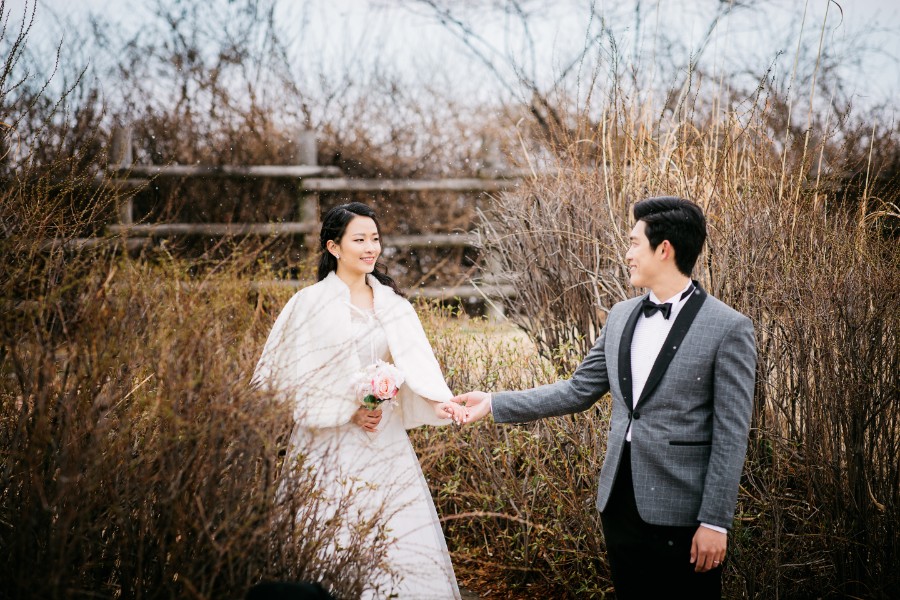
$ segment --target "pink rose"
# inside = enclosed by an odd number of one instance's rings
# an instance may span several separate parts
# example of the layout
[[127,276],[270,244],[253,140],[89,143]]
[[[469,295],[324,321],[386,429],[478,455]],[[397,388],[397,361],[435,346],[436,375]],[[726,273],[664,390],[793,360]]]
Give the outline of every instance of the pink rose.
[[378,398],[383,400],[390,399],[396,396],[399,390],[393,374],[382,371],[376,374],[372,381],[372,386],[373,394]]
[[403,384],[405,379],[403,372],[393,365],[382,360],[377,360],[375,363],[365,368],[361,375],[360,386],[358,393],[363,405],[370,409],[378,407],[382,402],[394,399],[398,395],[399,389]]

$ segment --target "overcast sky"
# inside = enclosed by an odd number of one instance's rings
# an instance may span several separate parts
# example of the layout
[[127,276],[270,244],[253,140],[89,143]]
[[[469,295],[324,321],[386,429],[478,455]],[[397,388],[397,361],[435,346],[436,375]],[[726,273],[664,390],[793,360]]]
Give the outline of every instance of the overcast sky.
[[[826,45],[858,50],[864,40],[865,61],[848,64],[844,76],[858,105],[889,103],[900,93],[900,3],[895,0],[841,0],[837,3],[821,0],[767,0],[764,11],[737,11],[717,27],[703,57],[707,65],[726,70],[747,67],[761,74],[780,52],[778,68],[789,69],[797,42],[799,25],[805,7],[808,11],[801,39],[816,45],[824,28]],[[352,54],[377,54],[379,62],[414,76],[443,77],[449,88],[471,96],[500,94],[496,74],[491,74],[474,58],[471,50],[439,23],[433,10],[415,0],[281,0],[279,20],[285,31],[297,34],[298,55],[315,55],[322,64],[346,65]],[[518,21],[476,8],[460,13],[470,19],[473,29],[492,47],[485,51],[511,56],[538,79],[553,79],[583,45],[590,16],[590,0],[561,0],[555,3],[522,3],[535,8],[530,31],[535,41],[535,52],[531,52]],[[646,34],[627,21],[639,3],[646,28],[666,28],[683,41],[685,58],[700,48],[719,0],[595,0],[596,12],[621,19],[620,40],[624,54],[640,51],[645,57],[659,50],[647,47]],[[88,14],[102,15],[126,32],[137,32],[148,17],[150,3],[121,0],[39,0],[34,36],[44,39],[73,38],[70,29],[86,32]],[[7,0],[7,7],[18,15],[26,0]],[[451,6],[478,6],[478,1],[443,2]],[[501,77],[514,82],[515,74],[506,70]],[[483,5],[499,4],[494,0]]]

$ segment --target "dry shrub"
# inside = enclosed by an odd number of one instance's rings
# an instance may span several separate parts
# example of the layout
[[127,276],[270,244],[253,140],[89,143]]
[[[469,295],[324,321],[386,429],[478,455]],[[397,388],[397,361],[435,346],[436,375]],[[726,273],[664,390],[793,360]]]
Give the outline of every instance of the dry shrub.
[[[751,251],[735,251],[744,261],[729,267],[737,276],[720,293],[756,321],[760,358],[758,372],[756,428],[745,474],[735,566],[749,595],[783,594],[885,598],[895,596],[900,588],[895,566],[900,550],[897,503],[900,498],[900,469],[895,458],[900,448],[900,391],[895,373],[900,372],[897,312],[882,308],[900,300],[897,254],[891,239],[884,239],[875,219],[858,220],[856,215],[826,212],[816,195],[788,203],[770,202],[768,223],[745,212],[731,215],[721,243],[737,249],[737,240],[768,240]],[[771,579],[760,579],[760,573],[771,573]]]
[[[383,529],[377,522],[356,523],[345,505],[332,520],[323,523],[316,479],[299,464],[280,501],[275,502],[281,467],[279,456],[291,427],[290,410],[248,387],[248,379],[271,321],[285,299],[285,292],[263,293],[253,303],[248,281],[226,273],[198,281],[186,276],[184,263],[144,267],[109,254],[67,255],[59,280],[43,287],[41,296],[18,298],[13,319],[3,321],[2,447],[3,454],[0,544],[9,551],[0,576],[10,593],[52,598],[85,593],[127,597],[237,597],[261,577],[322,581],[340,597],[356,597],[377,571],[378,558],[387,546]],[[325,558],[323,551],[346,522],[354,522],[355,542]],[[9,301],[10,281],[4,280],[4,300]],[[298,514],[296,522],[283,515]]]
[[[13,597],[59,598],[77,596],[172,598],[238,597],[262,578],[322,581],[338,597],[358,597],[362,589],[381,575],[387,540],[382,524],[351,515],[352,496],[326,523],[316,476],[301,463],[282,466],[280,456],[292,423],[290,410],[249,387],[249,377],[271,324],[290,292],[286,290],[254,290],[245,274],[260,258],[251,247],[236,244],[228,261],[188,261],[172,258],[164,248],[139,264],[116,250],[120,239],[103,238],[95,248],[77,244],[77,237],[98,231],[123,197],[117,190],[90,185],[97,165],[93,136],[67,153],[47,150],[65,148],[66,114],[69,91],[54,103],[33,132],[27,124],[36,105],[47,105],[41,86],[26,76],[15,86],[26,32],[13,41],[13,52],[0,75],[0,120],[20,128],[3,130],[4,161],[0,191],[0,309],[0,545],[6,558],[0,568],[3,593]],[[338,531],[351,531],[350,544],[333,550]],[[58,123],[62,130],[40,129]]]
[[[560,597],[599,594],[610,589],[608,571],[599,534],[599,517],[595,509],[596,468],[602,457],[608,425],[602,403],[593,411],[523,427],[500,427],[484,422],[460,430],[454,427],[416,429],[412,436],[430,485],[459,576],[481,582],[505,579],[521,589],[522,597]],[[540,357],[525,335],[510,328],[455,314],[452,310],[435,308],[419,311],[451,388],[455,391],[517,389],[552,382],[556,377],[555,366]]]

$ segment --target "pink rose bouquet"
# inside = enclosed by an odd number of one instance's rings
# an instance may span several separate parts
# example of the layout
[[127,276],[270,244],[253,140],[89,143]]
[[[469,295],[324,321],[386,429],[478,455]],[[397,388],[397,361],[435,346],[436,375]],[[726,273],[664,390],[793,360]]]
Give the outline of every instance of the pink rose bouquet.
[[365,369],[362,374],[358,394],[361,402],[366,408],[373,410],[384,402],[395,398],[404,381],[404,375],[398,368],[391,364],[381,360],[377,361]]

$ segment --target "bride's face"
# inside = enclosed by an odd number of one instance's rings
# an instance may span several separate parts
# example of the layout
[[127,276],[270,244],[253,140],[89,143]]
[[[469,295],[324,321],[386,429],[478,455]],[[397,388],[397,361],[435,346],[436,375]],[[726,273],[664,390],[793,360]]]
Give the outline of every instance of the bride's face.
[[338,274],[355,275],[364,275],[370,273],[374,270],[375,264],[381,252],[380,238],[375,221],[368,217],[356,216],[348,223],[343,236],[338,243],[328,242],[328,249],[337,259],[337,268]]

